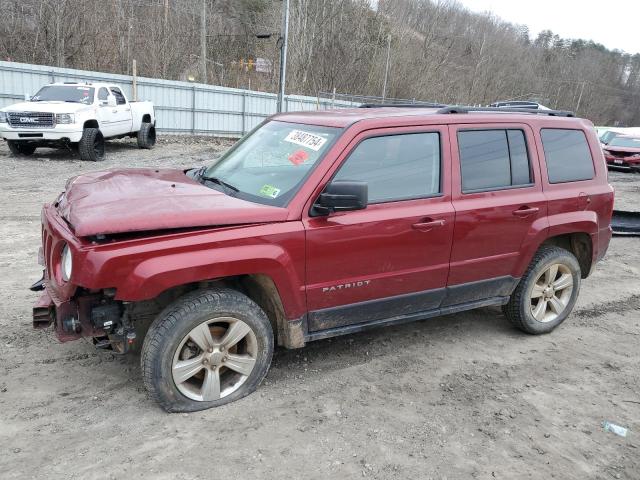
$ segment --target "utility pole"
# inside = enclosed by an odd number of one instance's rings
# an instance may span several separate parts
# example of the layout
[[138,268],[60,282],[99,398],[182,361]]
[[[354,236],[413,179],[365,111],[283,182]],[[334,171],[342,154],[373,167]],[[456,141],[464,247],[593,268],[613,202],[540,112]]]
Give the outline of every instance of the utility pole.
[[201,80],[203,83],[207,83],[207,48],[206,41],[207,43],[206,26],[206,14],[207,16],[206,0],[202,0],[201,25],[200,37],[201,49],[201,53],[200,57],[201,63]]
[[133,59],[132,70],[132,93],[133,101],[137,101],[137,63],[136,59]]
[[576,109],[576,114],[578,114],[584,89],[586,81],[583,81],[582,84],[577,102]]
[[277,112],[282,112],[283,108],[285,91],[286,71],[287,48],[288,36],[289,14],[289,0],[283,0],[283,14],[281,36],[279,40],[281,44],[280,47],[280,61],[279,84],[277,103]]
[[391,34],[388,35],[387,54],[385,72],[384,79],[382,95],[382,103],[385,103],[387,84],[390,59]]
[[131,39],[132,21],[129,17],[129,21],[127,33],[127,75],[128,75],[130,71],[131,59]]

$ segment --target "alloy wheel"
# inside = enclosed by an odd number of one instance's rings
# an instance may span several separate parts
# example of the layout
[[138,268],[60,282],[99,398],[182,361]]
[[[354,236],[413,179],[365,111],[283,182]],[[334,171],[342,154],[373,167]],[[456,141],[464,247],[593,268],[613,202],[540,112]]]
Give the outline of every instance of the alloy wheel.
[[183,339],[176,350],[172,363],[172,374],[175,385],[182,394],[195,401],[211,401],[220,399],[236,391],[247,379],[253,370],[257,359],[258,349],[257,338],[251,327],[241,320],[231,317],[218,317],[204,322],[192,329]]
[[555,320],[563,313],[570,301],[573,289],[573,277],[570,268],[563,264],[558,263],[553,264],[540,274],[533,285],[530,296],[530,303],[531,313],[536,320],[543,323],[551,322]]

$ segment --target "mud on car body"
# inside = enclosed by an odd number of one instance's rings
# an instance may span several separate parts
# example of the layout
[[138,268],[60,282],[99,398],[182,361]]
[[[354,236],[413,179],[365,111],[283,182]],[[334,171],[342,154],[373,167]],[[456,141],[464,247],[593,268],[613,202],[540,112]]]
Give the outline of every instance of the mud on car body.
[[280,114],[266,120],[209,167],[186,170],[129,169],[85,174],[70,180],[58,200],[43,207],[41,256],[45,276],[32,287],[42,293],[34,308],[34,327],[53,326],[61,342],[91,336],[96,346],[122,353],[141,349],[142,378],[151,396],[169,411],[193,411],[228,403],[252,392],[267,373],[274,347],[301,348],[309,341],[379,327],[393,328],[401,323],[488,305],[502,305],[505,316],[517,327],[530,334],[548,333],[565,320],[574,306],[581,283],[607,251],[614,192],[607,182],[604,158],[592,124],[563,112],[463,108],[411,108],[405,107]]

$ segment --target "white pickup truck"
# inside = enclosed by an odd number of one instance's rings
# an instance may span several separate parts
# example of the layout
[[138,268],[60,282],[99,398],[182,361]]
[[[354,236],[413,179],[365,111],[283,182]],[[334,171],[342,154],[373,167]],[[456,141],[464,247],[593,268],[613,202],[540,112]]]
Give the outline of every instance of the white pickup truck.
[[82,160],[101,161],[105,156],[104,139],[131,137],[137,137],[138,148],[152,148],[156,140],[154,107],[151,102],[136,101],[130,102],[119,87],[104,83],[54,83],[42,87],[30,100],[12,105],[0,110],[0,136],[6,140],[13,155],[30,155],[39,147],[63,147],[77,149]]

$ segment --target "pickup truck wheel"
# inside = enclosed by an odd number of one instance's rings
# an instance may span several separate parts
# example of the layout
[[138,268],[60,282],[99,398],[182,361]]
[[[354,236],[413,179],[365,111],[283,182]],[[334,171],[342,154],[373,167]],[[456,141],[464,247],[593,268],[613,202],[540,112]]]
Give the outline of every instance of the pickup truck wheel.
[[8,146],[10,150],[13,155],[22,156],[28,156],[34,153],[36,149],[36,146],[27,144],[22,144],[18,142],[8,141]]
[[143,122],[139,131],[137,135],[137,143],[139,148],[144,149],[151,149],[155,145],[156,141],[156,134],[155,127],[152,123]]
[[274,343],[272,327],[265,313],[257,304],[241,293],[231,289],[221,288],[192,292],[182,297],[169,306],[158,316],[149,329],[142,348],[141,362],[143,379],[150,396],[169,412],[191,412],[219,406],[239,399],[254,391],[267,373],[273,353]]
[[78,145],[81,160],[88,161],[102,161],[105,157],[105,144],[104,137],[98,128],[85,128],[81,139]]
[[522,279],[511,296],[509,302],[503,307],[503,311],[507,317],[516,327],[530,334],[540,334],[550,332],[567,318],[574,306],[579,292],[581,277],[581,271],[578,261],[572,253],[562,248],[554,246],[543,246],[536,254]]

